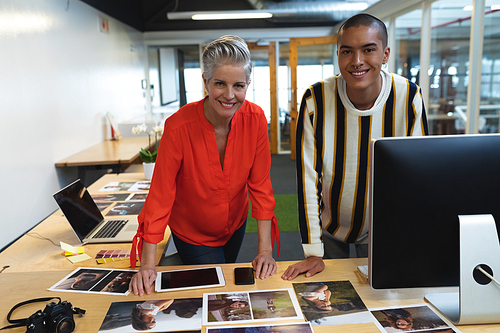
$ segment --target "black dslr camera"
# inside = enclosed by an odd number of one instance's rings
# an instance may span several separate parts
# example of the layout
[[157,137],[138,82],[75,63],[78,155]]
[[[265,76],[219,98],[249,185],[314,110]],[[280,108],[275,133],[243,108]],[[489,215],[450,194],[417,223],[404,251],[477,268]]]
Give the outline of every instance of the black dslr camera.
[[75,323],[72,314],[77,313],[73,308],[70,302],[64,301],[60,303],[52,302],[48,303],[43,311],[39,310],[27,319],[27,333],[69,333],[74,331],[75,327]]
[[[0,330],[11,328],[26,326],[27,329],[26,333],[70,333],[74,331],[75,327],[75,323],[73,317],[74,314],[84,315],[86,311],[79,308],[73,307],[71,303],[67,301],[61,301],[61,297],[48,297],[44,298],[37,298],[21,302],[15,305],[9,312],[7,316],[7,320],[11,325],[0,328]],[[13,312],[20,307],[32,303],[52,300],[53,299],[57,299],[60,301],[48,303],[43,311],[39,310],[28,318],[16,319],[11,319]]]

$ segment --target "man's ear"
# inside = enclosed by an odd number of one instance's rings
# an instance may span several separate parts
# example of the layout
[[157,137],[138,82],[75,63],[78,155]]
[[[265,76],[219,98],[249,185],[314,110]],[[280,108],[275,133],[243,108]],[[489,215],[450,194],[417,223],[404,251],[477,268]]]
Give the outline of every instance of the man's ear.
[[388,61],[390,54],[390,47],[386,47],[384,50],[384,53],[383,64],[386,64]]

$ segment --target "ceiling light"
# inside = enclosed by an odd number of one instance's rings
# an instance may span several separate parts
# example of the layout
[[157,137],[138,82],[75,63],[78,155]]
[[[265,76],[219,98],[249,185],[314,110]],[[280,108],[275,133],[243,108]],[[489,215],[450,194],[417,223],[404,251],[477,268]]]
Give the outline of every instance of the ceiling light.
[[500,10],[500,4],[496,5],[491,5],[491,10]]
[[214,12],[177,12],[167,13],[167,18],[170,20],[190,20],[188,19],[197,20],[218,20],[241,19],[261,19],[270,18],[274,15],[265,11],[250,10],[246,11],[236,11]]
[[464,6],[463,9],[465,11],[472,11],[473,10],[473,6],[467,5],[469,6]]
[[227,13],[205,14],[196,14],[192,16],[192,20],[218,20],[239,19],[261,19],[270,18],[273,16],[271,13],[259,12],[251,12],[245,13],[239,12],[237,13]]

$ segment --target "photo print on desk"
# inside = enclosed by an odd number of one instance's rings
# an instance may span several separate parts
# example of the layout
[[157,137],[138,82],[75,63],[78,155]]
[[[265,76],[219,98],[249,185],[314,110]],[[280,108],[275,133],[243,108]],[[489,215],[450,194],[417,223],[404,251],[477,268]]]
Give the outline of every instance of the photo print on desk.
[[145,201],[147,197],[148,193],[149,192],[133,192],[135,193],[131,193],[125,200],[126,201]]
[[181,298],[177,299],[146,300],[137,301],[113,302],[108,311],[98,332],[129,332],[140,331],[163,332],[177,332],[182,331],[183,333],[194,332],[200,332],[202,320],[202,298]]
[[95,203],[102,202],[109,202],[109,203],[117,201],[125,201],[130,195],[131,194],[123,193],[111,193],[107,194],[93,194],[91,195]]
[[106,191],[110,192],[129,191],[129,189],[137,182],[111,182],[103,186],[100,190],[99,188],[99,192],[106,192]]
[[252,323],[257,321],[284,320],[292,320],[303,319],[298,303],[293,294],[293,290],[290,288],[286,289],[267,290],[257,291],[249,291],[222,293],[205,293],[203,296],[203,325],[223,324],[232,323]]
[[130,215],[138,215],[141,211],[144,205],[144,202],[118,202],[104,215],[107,216]]
[[311,325],[307,322],[305,323],[276,324],[269,325],[243,326],[219,327],[207,327],[207,333],[289,333],[313,333]]
[[129,191],[149,191],[151,183],[151,181],[138,181],[132,185],[128,190]]
[[102,294],[117,295],[123,295],[125,296],[129,294],[128,290],[131,278],[138,271],[132,270],[126,270],[91,268],[87,268],[79,267],[47,290],[56,291]]
[[375,322],[375,319],[369,311],[352,285],[349,281],[331,281],[328,282],[293,283],[293,287],[301,309],[304,316],[313,326],[320,325],[334,325]]
[[400,307],[392,307],[376,309],[369,309],[378,322],[375,323],[382,332],[392,333],[393,332],[421,332],[444,333],[455,333],[460,332],[453,324],[446,319],[441,317],[425,304],[421,304],[417,305],[411,305]]

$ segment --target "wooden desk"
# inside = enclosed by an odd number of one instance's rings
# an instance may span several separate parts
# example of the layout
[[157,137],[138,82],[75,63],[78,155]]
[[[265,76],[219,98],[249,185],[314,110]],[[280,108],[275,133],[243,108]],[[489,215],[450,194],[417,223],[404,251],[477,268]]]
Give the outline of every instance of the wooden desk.
[[124,167],[140,161],[140,157],[139,153],[141,148],[147,149],[151,149],[154,144],[154,139],[151,140],[151,146],[149,146],[149,138],[146,136],[135,136],[133,137],[123,138],[119,140],[108,140],[90,147],[82,151],[60,161],[54,164],[57,167],[78,167],[78,176],[85,185],[85,173],[87,169],[101,169],[112,168],[114,173],[120,173]]
[[[99,251],[107,249],[126,250],[131,250],[131,243],[90,244],[84,245],[87,249],[87,253],[92,259],[73,264],[61,254],[62,252],[59,243],[59,240],[71,245],[78,245],[79,241],[61,211],[57,210],[28,233],[24,235],[9,247],[0,253],[0,269],[5,265],[11,266],[3,272],[20,272],[43,271],[66,270],[73,270],[80,266],[85,267],[117,268],[128,269],[130,268],[129,260],[124,260],[103,264],[97,264],[94,258]],[[106,174],[87,188],[91,194],[104,193],[126,193],[124,192],[98,192],[102,187],[110,182],[134,182],[145,179],[143,173],[124,173],[120,174]],[[156,263],[161,263],[170,237],[170,231],[167,227],[164,240],[158,244],[157,259]],[[58,246],[53,245],[50,241],[42,238],[34,233],[52,239]]]
[[[165,293],[155,293],[141,297],[133,295],[126,296],[94,295],[80,293],[50,292],[45,290],[67,275],[71,271],[45,272],[41,274],[36,272],[22,273],[0,273],[0,285],[5,289],[7,287],[14,292],[3,292],[0,301],[0,328],[7,325],[6,315],[12,306],[22,301],[36,297],[60,296],[62,300],[68,300],[75,306],[88,310],[84,317],[75,316],[76,328],[75,332],[97,332],[100,327],[109,307],[112,302],[118,302],[142,300],[154,300],[172,298],[202,297],[204,292],[239,291],[245,291],[288,288],[292,288],[292,282],[320,282],[350,280],[367,307],[372,308],[399,305],[403,306],[407,305],[424,303],[423,297],[428,292],[445,292],[456,291],[456,288],[422,288],[399,290],[374,290],[360,278],[356,271],[357,265],[367,265],[367,259],[341,259],[337,260],[326,260],[326,269],[321,273],[308,279],[302,275],[292,281],[282,281],[281,275],[291,262],[278,262],[278,269],[276,274],[265,280],[257,280],[254,285],[234,285],[233,268],[251,264],[226,264],[222,266],[226,282],[226,287],[198,289]],[[313,326],[314,333],[339,332],[380,332],[373,323],[361,324],[318,326]],[[457,327],[464,333],[483,332],[500,332],[500,325],[466,325]],[[20,308],[14,312],[13,319],[24,318],[45,307],[44,302]],[[203,266],[178,266],[176,267],[159,267],[158,270],[170,270]],[[10,332],[25,332],[26,328],[18,328]],[[206,332],[204,327],[201,332]]]

